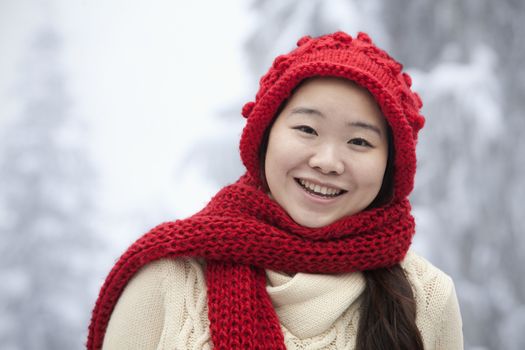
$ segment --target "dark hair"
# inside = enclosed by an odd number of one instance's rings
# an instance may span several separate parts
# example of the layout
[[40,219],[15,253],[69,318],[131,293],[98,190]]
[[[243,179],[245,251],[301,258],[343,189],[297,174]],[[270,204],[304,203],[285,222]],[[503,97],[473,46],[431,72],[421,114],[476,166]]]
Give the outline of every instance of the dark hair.
[[[361,310],[356,345],[356,350],[424,350],[422,337],[416,324],[416,303],[411,286],[401,266],[397,264],[392,267],[363,271],[366,285],[362,298]],[[369,207],[372,208],[387,205],[392,199],[394,190],[393,186],[394,176],[394,151],[392,128],[388,125],[388,155],[385,173],[380,191]]]
[[[397,264],[391,267],[365,271],[363,273],[366,283],[361,302],[360,317],[355,350],[424,350],[423,341],[416,324],[416,303],[411,286],[401,266]],[[367,209],[387,205],[393,198],[394,156],[393,136],[391,128],[387,122],[388,136],[388,155],[384,178],[379,193]],[[275,121],[286,105],[286,99],[276,112],[276,116],[264,132],[259,150],[259,156],[260,174],[264,190],[269,191],[265,174],[265,159],[271,130]]]
[[397,264],[392,267],[373,270],[363,271],[366,282],[366,286],[363,293],[358,331],[356,342],[356,350],[424,350],[422,337],[416,324],[416,303],[411,286],[401,266]]

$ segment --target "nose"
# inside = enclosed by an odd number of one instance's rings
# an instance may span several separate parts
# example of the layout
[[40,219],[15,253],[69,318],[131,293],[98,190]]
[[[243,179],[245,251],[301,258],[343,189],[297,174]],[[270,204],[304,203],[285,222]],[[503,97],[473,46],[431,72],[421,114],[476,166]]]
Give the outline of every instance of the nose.
[[329,144],[324,144],[326,145],[321,145],[315,149],[314,153],[310,158],[308,163],[310,167],[319,171],[324,174],[342,174],[344,171],[344,163],[341,157],[341,152],[339,152],[336,146]]

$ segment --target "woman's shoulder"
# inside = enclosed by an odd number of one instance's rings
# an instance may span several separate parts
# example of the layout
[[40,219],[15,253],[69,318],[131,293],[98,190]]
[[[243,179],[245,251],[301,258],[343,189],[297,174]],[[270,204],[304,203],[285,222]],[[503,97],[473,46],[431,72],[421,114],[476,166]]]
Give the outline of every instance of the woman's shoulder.
[[453,281],[451,277],[424,258],[410,250],[401,265],[412,287],[417,305],[420,315],[425,315],[429,322],[433,322],[438,320],[451,302],[456,299],[455,289]]
[[455,294],[453,281],[451,277],[424,258],[413,251],[409,251],[406,256],[401,265],[415,293],[416,300],[425,301],[425,305],[433,305],[438,308],[447,302],[453,292]]
[[453,283],[451,277],[428,261],[428,260],[411,250],[409,250],[401,264],[402,267],[410,281],[411,282],[427,283],[434,281],[444,287],[452,287]]
[[401,263],[403,269],[416,294],[423,294],[428,297],[448,298],[454,289],[454,283],[451,277],[428,261],[428,260],[411,250],[410,249]]
[[150,262],[143,266],[132,278],[129,283],[134,283],[135,280],[144,280],[144,279],[157,281],[160,284],[176,280],[180,277],[186,277],[192,274],[201,274],[204,266],[204,261],[199,259],[182,257],[177,259],[169,258],[164,258]]
[[[198,303],[204,293],[205,285],[202,260],[186,258],[171,259],[167,258],[153,261],[143,266],[129,281],[119,299],[111,316],[104,340],[104,349],[120,349],[125,348],[156,349],[160,341],[166,346],[158,348],[182,348],[175,345],[182,341],[186,341],[179,336],[188,319],[194,320],[199,318],[185,317],[190,312],[198,315],[205,314],[206,303]],[[191,323],[187,328],[192,330]]]
[[188,283],[188,279],[195,280],[195,282],[202,280],[204,262],[193,258],[179,258],[175,259],[169,258],[164,258],[147,263],[141,267],[129,281],[124,291],[126,295],[134,291],[138,291],[142,294],[146,291],[158,294],[163,294],[167,291],[175,289],[184,289],[184,286]]
[[409,251],[401,264],[410,283],[414,292],[417,310],[417,316],[416,321],[425,341],[425,348],[434,349],[462,349],[462,325],[460,312],[454,284],[452,278],[425,259],[412,251]]

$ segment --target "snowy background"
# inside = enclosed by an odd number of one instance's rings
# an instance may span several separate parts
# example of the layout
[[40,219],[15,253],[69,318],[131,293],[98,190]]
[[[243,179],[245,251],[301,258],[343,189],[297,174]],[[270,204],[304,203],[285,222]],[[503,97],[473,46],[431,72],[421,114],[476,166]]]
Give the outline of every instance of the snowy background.
[[525,92],[525,39],[525,2],[514,0],[379,1],[335,0],[244,0],[204,1],[0,0],[0,348],[5,350],[26,349],[82,349],[92,305],[105,275],[121,252],[142,233],[160,222],[184,217],[201,208],[217,189],[235,180],[242,171],[237,145],[244,121],[239,115],[243,103],[253,98],[259,78],[277,54],[289,51],[304,33],[315,36],[340,29],[354,35],[360,30],[367,31],[376,42],[405,64],[424,100],[427,123],[420,136],[418,178],[412,198],[418,225],[414,248],[454,278],[462,309],[466,349],[525,349],[525,240],[524,236],[525,160]]

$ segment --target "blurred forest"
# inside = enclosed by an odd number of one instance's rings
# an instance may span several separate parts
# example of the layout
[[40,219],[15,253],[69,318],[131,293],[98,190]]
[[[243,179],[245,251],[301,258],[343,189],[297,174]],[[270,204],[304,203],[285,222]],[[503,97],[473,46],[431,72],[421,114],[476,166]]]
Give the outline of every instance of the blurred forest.
[[61,41],[52,27],[45,27],[40,29],[27,51],[23,64],[27,69],[20,77],[16,90],[24,104],[19,115],[5,128],[0,131],[0,219],[0,254],[1,258],[0,269],[2,308],[0,315],[0,348],[5,349],[69,349],[80,348],[78,338],[85,330],[85,313],[91,306],[86,282],[94,278],[94,272],[88,261],[95,257],[96,237],[89,224],[92,219],[93,206],[90,190],[93,170],[83,151],[81,124],[68,113],[69,103],[60,63]]
[[[217,187],[235,180],[243,171],[236,149],[240,130],[228,127],[243,122],[239,112],[245,98],[253,98],[259,79],[277,55],[293,48],[297,39],[306,34],[314,36],[342,29],[354,36],[360,30],[368,32],[375,42],[404,64],[413,77],[415,89],[422,95],[426,124],[419,138],[417,186],[411,198],[417,222],[417,232],[413,248],[454,278],[462,312],[466,349],[525,350],[525,281],[522,270],[525,265],[525,218],[522,201],[525,196],[525,137],[525,120],[521,115],[525,107],[525,70],[520,67],[525,60],[525,42],[522,37],[525,27],[525,2],[517,0],[378,1],[334,0],[252,0],[248,9],[253,22],[243,47],[248,66],[250,91],[237,102],[217,111],[215,119],[234,131],[217,134],[189,149],[185,162],[191,161]],[[82,121],[69,111],[72,102],[61,57],[63,44],[59,30],[50,22],[40,27],[27,48],[15,89],[21,108],[8,120],[0,124],[0,266],[0,348],[8,350],[45,349],[83,349],[89,314],[105,271],[99,271],[118,257],[107,249],[96,224],[97,165],[85,149],[90,140]],[[158,209],[169,213],[168,207]]]

